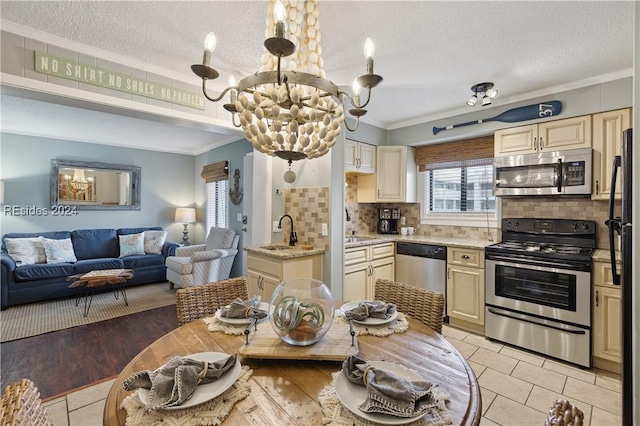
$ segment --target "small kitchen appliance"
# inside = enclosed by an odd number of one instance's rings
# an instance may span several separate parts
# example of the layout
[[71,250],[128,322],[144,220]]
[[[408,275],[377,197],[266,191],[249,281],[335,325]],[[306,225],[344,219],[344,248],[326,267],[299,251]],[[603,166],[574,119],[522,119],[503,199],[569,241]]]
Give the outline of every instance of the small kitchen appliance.
[[398,234],[398,227],[401,215],[400,209],[394,208],[379,208],[378,234]]
[[531,154],[494,157],[494,195],[500,197],[527,196],[535,195],[554,196],[571,195],[569,196],[591,195],[592,148],[559,151],[555,150],[543,151],[536,154]]
[[591,367],[591,258],[596,246],[596,222],[581,220],[518,218],[502,219],[502,242],[485,247],[486,272],[485,305],[485,335],[490,338],[508,343],[586,367]]

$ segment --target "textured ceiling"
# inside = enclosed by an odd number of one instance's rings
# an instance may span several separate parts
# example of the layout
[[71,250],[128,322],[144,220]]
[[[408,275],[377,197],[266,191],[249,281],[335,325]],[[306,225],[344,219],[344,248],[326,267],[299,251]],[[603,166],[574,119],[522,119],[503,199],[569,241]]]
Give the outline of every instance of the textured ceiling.
[[[471,94],[470,87],[477,82],[493,81],[500,92],[494,106],[525,98],[531,94],[543,94],[631,75],[633,44],[633,1],[564,1],[560,2],[488,1],[320,1],[320,30],[326,76],[345,88],[366,69],[361,46],[368,35],[376,44],[376,70],[385,80],[374,92],[365,121],[387,128],[468,112],[465,101]],[[2,19],[168,69],[199,81],[190,73],[189,66],[201,60],[203,39],[210,29],[217,33],[218,43],[212,62],[225,83],[230,72],[242,76],[257,72],[263,48],[267,4],[262,1],[159,2],[155,1],[1,1],[0,8]],[[184,152],[201,152],[206,145],[186,148]],[[3,114],[14,103],[3,101]],[[220,135],[206,138],[209,145]],[[3,128],[9,124],[3,116]],[[190,132],[206,132],[186,128]]]

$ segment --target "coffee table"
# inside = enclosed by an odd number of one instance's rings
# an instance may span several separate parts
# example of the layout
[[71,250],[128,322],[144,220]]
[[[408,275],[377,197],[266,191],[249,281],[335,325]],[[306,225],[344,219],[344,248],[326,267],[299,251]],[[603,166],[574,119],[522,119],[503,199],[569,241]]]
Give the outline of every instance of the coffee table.
[[[126,294],[125,282],[134,277],[134,272],[129,269],[109,269],[107,270],[97,270],[82,274],[78,274],[68,277],[66,281],[73,281],[68,288],[75,288],[84,289],[84,317],[87,317],[96,288],[111,284],[116,299],[119,299],[119,293],[121,293],[126,306],[128,306],[128,302]],[[78,306],[82,294],[79,292],[74,305]]]

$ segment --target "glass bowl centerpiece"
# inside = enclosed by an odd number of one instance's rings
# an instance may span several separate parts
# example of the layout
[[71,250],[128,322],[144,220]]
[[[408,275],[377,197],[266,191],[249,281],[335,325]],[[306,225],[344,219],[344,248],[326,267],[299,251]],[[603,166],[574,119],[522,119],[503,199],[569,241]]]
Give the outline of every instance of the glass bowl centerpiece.
[[323,282],[313,279],[294,279],[284,281],[275,289],[270,301],[270,320],[272,327],[281,340],[289,344],[299,346],[306,346],[317,342],[325,335],[330,328],[334,317],[334,301],[330,290]]

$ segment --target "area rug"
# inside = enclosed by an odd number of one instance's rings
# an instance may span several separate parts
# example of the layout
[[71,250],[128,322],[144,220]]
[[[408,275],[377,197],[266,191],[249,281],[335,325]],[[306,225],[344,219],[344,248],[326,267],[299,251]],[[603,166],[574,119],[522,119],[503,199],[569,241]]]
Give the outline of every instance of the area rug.
[[12,307],[0,312],[0,342],[5,342],[105,320],[170,305],[176,303],[175,289],[170,289],[167,282],[127,287],[126,292],[129,306],[125,306],[121,296],[116,300],[112,291],[95,294],[87,317],[83,316],[84,298],[75,307],[75,298],[63,299],[17,306]]

